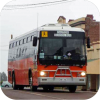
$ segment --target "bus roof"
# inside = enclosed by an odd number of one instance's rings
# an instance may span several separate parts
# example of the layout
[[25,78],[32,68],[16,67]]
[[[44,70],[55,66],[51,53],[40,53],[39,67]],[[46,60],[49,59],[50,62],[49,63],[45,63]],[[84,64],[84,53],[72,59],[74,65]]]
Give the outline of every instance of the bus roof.
[[36,29],[30,31],[17,37],[15,37],[15,38],[10,40],[10,42],[11,42],[24,36],[36,31],[40,31],[44,30],[49,31],[54,30],[52,31],[56,30],[60,30],[73,31],[84,32],[84,30],[80,28],[72,27],[67,24],[46,24]]

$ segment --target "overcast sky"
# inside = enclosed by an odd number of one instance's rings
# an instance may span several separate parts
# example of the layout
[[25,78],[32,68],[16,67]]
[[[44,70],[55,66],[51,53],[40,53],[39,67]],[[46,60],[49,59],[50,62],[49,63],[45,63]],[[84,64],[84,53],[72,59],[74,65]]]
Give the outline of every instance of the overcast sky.
[[[38,14],[38,26],[40,26],[49,23],[57,23],[57,20],[60,15],[66,17],[66,21],[67,23],[69,19],[77,19],[81,17],[86,17],[87,14],[93,14],[95,20],[100,21],[100,14],[98,10],[95,5],[90,2],[86,0],[70,0],[70,2],[64,2],[60,4],[58,4],[47,6],[33,8],[19,9],[9,8],[14,10],[3,10],[1,11],[0,22],[0,33],[1,37],[0,46],[0,53],[1,51],[0,60],[1,61],[0,64],[2,73],[3,71],[7,73],[8,61],[8,47],[11,33],[15,37],[27,32],[36,28],[37,26],[37,12]],[[15,0],[17,1],[13,1],[6,4],[8,5],[33,4],[44,2],[50,2],[55,1],[53,0]],[[2,9],[10,9],[6,7],[5,7]],[[60,1],[61,0],[54,0],[56,1]],[[32,7],[34,7],[33,5]]]

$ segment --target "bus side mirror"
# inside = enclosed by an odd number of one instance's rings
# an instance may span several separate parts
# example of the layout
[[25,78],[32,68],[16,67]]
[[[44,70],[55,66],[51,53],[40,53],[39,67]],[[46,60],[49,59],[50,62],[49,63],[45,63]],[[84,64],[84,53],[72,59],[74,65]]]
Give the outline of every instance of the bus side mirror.
[[87,37],[87,48],[90,48],[90,39],[91,38]]
[[33,46],[37,46],[37,37],[34,37],[33,40]]

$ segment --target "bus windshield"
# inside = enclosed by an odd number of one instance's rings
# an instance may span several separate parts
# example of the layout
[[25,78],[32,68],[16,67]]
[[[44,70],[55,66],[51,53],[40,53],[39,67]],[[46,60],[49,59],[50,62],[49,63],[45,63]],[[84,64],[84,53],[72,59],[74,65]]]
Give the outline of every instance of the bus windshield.
[[[75,61],[73,62],[78,61],[85,61],[86,59],[85,46],[85,42],[84,38],[76,38],[78,37],[74,38],[76,37],[72,38],[74,37],[69,38],[65,37],[67,38],[63,37],[49,37],[45,38],[41,38],[40,40],[39,53],[39,58],[41,63],[43,63],[43,61],[46,61],[50,63],[48,64],[53,64],[55,62],[56,62],[55,64],[65,64],[65,65],[69,63],[71,60],[72,62]],[[73,64],[75,64],[74,62]],[[67,62],[64,62],[65,61]]]

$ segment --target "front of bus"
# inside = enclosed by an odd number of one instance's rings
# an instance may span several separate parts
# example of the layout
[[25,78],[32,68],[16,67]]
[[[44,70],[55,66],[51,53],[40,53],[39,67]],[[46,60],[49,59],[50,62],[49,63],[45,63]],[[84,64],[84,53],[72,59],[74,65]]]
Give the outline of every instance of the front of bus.
[[64,86],[75,85],[79,85],[81,86],[86,85],[86,69],[87,59],[86,55],[85,38],[85,32],[83,31],[72,31],[60,30],[54,31],[46,30],[44,31],[40,31],[39,45],[38,48],[39,48],[38,55],[38,69],[39,73],[38,80],[38,85],[41,86],[49,85],[56,86]]

